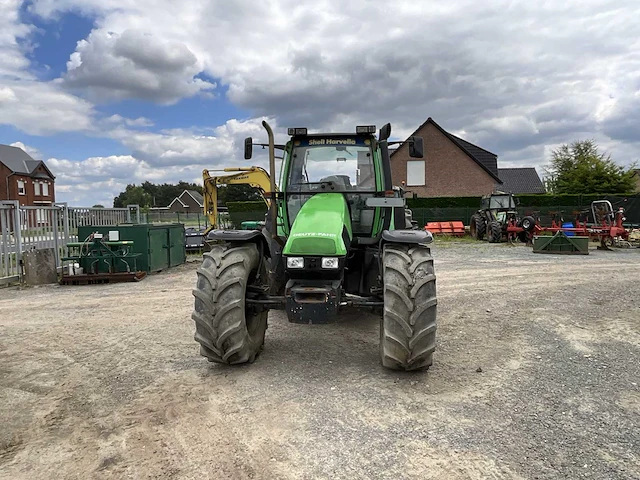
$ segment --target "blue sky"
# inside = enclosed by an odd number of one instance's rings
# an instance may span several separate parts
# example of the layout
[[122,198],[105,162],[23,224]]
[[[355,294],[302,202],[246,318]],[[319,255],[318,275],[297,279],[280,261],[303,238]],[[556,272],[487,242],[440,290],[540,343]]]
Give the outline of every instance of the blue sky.
[[640,18],[640,5],[633,0],[574,2],[540,5],[535,2],[494,0],[481,3],[457,0],[445,4],[356,0],[352,2],[279,0],[267,4],[249,1],[183,0],[178,11],[170,0],[5,0],[0,9],[0,143],[20,145],[35,157],[46,161],[57,177],[58,200],[78,205],[107,204],[129,183],[199,180],[202,169],[243,164],[240,141],[246,136],[265,137],[260,122],[266,117],[282,136],[285,127],[302,125],[317,130],[351,130],[355,125],[392,123],[395,138],[403,138],[430,116],[448,130],[498,154],[500,166],[544,166],[556,145],[592,137],[621,164],[629,164],[640,157],[640,50],[634,19]]

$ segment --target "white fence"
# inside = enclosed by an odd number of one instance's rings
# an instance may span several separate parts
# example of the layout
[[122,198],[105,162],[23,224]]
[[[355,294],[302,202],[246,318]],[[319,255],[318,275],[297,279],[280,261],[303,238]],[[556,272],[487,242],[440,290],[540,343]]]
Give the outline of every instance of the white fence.
[[61,267],[61,260],[67,243],[78,241],[78,227],[88,225],[115,225],[125,223],[140,223],[141,218],[139,205],[130,205],[125,208],[84,208],[70,207],[66,204],[57,204],[46,207],[21,207],[17,201],[0,201],[0,285],[21,280],[23,272],[21,259],[24,252],[34,249],[50,248],[54,250],[57,266]]

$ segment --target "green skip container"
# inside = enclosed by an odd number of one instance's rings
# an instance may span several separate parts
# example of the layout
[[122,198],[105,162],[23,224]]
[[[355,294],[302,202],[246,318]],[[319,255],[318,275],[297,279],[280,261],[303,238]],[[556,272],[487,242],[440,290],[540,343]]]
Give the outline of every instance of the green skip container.
[[540,236],[534,237],[533,246],[533,253],[565,254],[582,255],[589,255],[589,237],[577,236],[568,236],[562,231],[558,231],[554,236]]
[[117,231],[119,241],[128,240],[135,242],[130,253],[141,253],[136,261],[138,270],[150,273],[157,272],[186,263],[185,229],[183,224],[124,224],[126,225],[100,226],[78,226],[78,241],[82,242],[93,233],[102,233],[106,239],[110,232]]

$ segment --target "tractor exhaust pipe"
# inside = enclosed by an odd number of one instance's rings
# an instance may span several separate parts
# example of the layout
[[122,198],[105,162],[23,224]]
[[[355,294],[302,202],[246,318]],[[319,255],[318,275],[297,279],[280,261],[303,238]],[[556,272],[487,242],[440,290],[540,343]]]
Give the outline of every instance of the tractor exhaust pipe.
[[270,207],[271,211],[272,233],[272,237],[280,246],[284,246],[284,243],[278,235],[277,226],[277,215],[278,211],[276,185],[275,174],[276,176],[275,159],[275,144],[273,130],[267,122],[263,120],[262,124],[268,135],[269,168],[270,183],[271,197],[271,203]]

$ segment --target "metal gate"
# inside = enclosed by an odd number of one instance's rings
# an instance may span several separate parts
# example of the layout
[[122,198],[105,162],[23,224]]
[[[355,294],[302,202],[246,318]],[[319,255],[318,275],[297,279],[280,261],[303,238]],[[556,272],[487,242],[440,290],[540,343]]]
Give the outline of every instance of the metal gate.
[[138,205],[130,205],[125,208],[87,208],[69,207],[66,203],[56,204],[52,206],[20,206],[18,201],[0,201],[0,285],[22,280],[22,254],[28,250],[49,248],[53,249],[57,266],[61,268],[61,262],[67,243],[78,241],[78,227],[88,225],[116,225],[126,223],[140,223],[140,209]]

